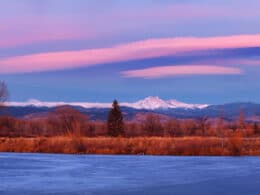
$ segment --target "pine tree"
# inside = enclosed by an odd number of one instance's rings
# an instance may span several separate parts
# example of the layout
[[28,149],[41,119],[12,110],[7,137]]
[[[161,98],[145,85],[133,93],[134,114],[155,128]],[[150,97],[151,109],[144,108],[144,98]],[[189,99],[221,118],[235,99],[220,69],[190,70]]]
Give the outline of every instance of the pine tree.
[[8,98],[8,94],[7,85],[5,83],[5,82],[0,81],[0,108],[3,107],[5,100],[6,102]]
[[116,137],[118,136],[122,136],[124,135],[124,131],[123,116],[118,103],[117,100],[114,100],[112,106],[112,108],[109,113],[107,122],[108,134],[110,136]]

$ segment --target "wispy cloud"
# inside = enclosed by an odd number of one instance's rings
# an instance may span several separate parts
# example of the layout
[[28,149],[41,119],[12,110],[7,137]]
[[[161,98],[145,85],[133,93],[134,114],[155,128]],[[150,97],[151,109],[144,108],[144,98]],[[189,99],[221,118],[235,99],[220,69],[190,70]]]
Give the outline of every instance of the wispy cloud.
[[89,30],[80,28],[80,26],[67,24],[63,24],[57,23],[49,24],[43,21],[36,21],[32,20],[32,21],[28,20],[29,25],[19,25],[19,22],[15,21],[14,23],[8,24],[0,28],[0,48],[9,48],[27,45],[34,44],[38,44],[51,42],[65,40],[65,41],[82,39],[80,40],[91,39],[97,35]]
[[233,75],[242,74],[242,71],[238,68],[226,67],[207,65],[202,65],[204,66],[198,65],[183,65],[179,66],[164,66],[142,69],[125,71],[121,72],[124,77],[128,77],[147,78],[157,78],[173,76],[180,76],[201,75]]
[[66,69],[91,66],[101,64],[125,61],[143,59],[147,59],[157,57],[175,55],[181,55],[196,51],[239,48],[260,47],[260,35],[238,35],[234,36],[214,37],[199,38],[191,37],[160,39],[153,39],[129,43],[127,44],[118,45],[108,48],[103,48],[82,50],[76,51],[68,51],[44,53],[29,55],[12,57],[0,60],[0,73],[13,73],[34,72]]

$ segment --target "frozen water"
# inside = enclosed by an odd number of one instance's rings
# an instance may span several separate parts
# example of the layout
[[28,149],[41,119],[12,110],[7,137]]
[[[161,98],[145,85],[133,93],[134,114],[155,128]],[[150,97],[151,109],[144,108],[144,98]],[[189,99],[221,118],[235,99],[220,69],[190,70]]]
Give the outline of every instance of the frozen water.
[[0,194],[87,194],[150,194],[196,194],[200,195],[204,194],[239,195],[241,194],[260,195],[260,157],[181,157],[159,156],[124,156],[102,155],[68,155],[46,154],[28,154],[6,153],[0,153]]

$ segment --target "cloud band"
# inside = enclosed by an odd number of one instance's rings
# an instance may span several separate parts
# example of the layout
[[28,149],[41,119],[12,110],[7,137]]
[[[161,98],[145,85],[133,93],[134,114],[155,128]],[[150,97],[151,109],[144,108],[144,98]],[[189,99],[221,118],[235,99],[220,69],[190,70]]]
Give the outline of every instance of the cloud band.
[[148,78],[146,79],[153,78],[157,78],[173,76],[178,76],[199,75],[233,75],[242,74],[241,70],[237,68],[227,67],[216,66],[206,65],[203,66],[199,65],[183,65],[179,66],[164,66],[148,68],[144,69],[134,70],[124,71],[120,73],[125,77],[132,78]]

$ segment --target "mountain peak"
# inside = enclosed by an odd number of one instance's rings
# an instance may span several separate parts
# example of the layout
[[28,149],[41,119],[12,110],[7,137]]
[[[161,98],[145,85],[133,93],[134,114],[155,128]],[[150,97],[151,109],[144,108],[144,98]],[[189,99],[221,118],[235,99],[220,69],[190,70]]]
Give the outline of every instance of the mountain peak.
[[166,100],[166,101],[161,99],[157,96],[149,96],[144,99],[138,101],[134,103],[133,102],[131,107],[133,107],[137,109],[146,109],[150,110],[161,109],[178,108],[182,108],[191,109],[199,108],[199,109],[207,107],[209,105],[203,104],[189,104],[175,100],[175,99],[170,100]]
[[161,99],[157,96],[149,96],[143,99],[146,100],[154,100],[159,101],[157,100],[161,101],[163,99]]
[[134,108],[141,109],[147,109],[151,110],[163,108],[168,108],[168,106],[166,102],[158,97],[159,96],[149,96],[145,98],[145,99],[137,101],[138,102],[132,103]]

